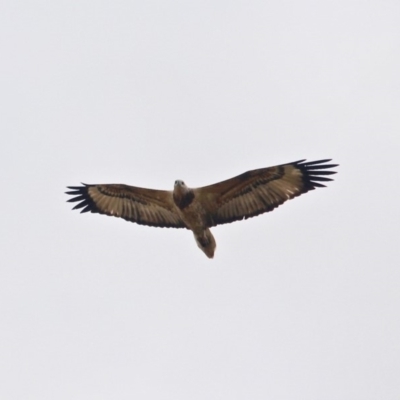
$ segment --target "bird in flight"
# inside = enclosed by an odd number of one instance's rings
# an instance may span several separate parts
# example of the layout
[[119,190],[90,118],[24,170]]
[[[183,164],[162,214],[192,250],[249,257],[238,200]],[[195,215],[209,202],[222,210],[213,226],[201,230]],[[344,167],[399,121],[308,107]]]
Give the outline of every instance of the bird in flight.
[[309,162],[305,160],[249,171],[227,180],[199,188],[190,188],[181,180],[176,180],[172,191],[150,189],[119,184],[81,184],[84,186],[71,186],[66,193],[73,196],[68,202],[79,202],[73,209],[81,209],[82,213],[89,212],[122,218],[128,221],[150,226],[172,228],[185,228],[192,231],[197,245],[209,258],[213,258],[216,247],[216,242],[210,230],[211,227],[253,217],[271,211],[286,201],[316,188],[325,186],[322,182],[332,181],[328,176],[337,173],[330,168],[338,167],[338,164],[330,164],[330,159]]

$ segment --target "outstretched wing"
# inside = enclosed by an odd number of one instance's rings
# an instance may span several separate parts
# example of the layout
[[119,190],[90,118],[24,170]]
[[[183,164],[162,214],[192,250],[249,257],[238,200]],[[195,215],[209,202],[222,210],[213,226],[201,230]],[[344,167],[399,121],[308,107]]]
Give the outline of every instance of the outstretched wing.
[[337,173],[328,169],[338,166],[334,164],[328,164],[331,159],[309,162],[302,160],[287,164],[249,171],[236,177],[208,186],[194,189],[195,195],[206,211],[209,218],[208,223],[210,227],[252,217],[272,210],[286,201],[316,188],[326,186],[320,182],[332,181],[326,176]]
[[82,213],[87,212],[98,213],[121,218],[133,222],[144,225],[159,227],[185,228],[186,226],[176,211],[172,198],[172,192],[159,190],[148,189],[119,184],[105,184],[91,185],[83,184],[83,186],[67,187],[72,190],[65,193],[75,196],[67,201],[72,202],[80,202],[72,209],[78,209],[82,208]]

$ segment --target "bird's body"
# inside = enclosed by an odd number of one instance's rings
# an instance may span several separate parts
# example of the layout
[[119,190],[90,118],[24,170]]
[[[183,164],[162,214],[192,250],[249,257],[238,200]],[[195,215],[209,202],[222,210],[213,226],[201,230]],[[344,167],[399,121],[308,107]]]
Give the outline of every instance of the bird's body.
[[176,210],[188,229],[192,230],[198,247],[210,258],[213,258],[216,246],[215,240],[207,224],[207,213],[201,203],[202,202],[195,201],[195,193],[185,185],[183,181],[177,180],[174,185],[173,198],[175,204],[178,210]]
[[82,212],[99,213],[122,218],[140,224],[161,227],[186,228],[193,232],[197,245],[209,258],[213,258],[216,246],[215,240],[209,228],[221,224],[249,218],[274,209],[287,200],[319,187],[325,187],[320,182],[333,180],[325,176],[336,172],[328,170],[338,165],[325,163],[331,160],[323,160],[306,163],[302,160],[296,162],[250,171],[230,179],[211,185],[194,189],[188,188],[182,180],[176,180],[173,191],[156,190],[117,184],[86,185],[75,187],[68,187],[73,190],[66,193],[75,196],[68,201],[79,202],[73,209],[83,208]]

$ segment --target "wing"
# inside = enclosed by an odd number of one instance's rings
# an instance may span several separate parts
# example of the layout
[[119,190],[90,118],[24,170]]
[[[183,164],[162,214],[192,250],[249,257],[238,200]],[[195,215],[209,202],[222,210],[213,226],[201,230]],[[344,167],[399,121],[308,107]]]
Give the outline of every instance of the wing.
[[176,211],[172,198],[172,192],[134,187],[121,184],[105,184],[91,185],[83,184],[83,186],[67,187],[72,190],[65,193],[75,196],[67,201],[70,202],[80,202],[72,209],[78,209],[83,208],[81,212],[87,212],[98,213],[122,218],[129,221],[144,225],[159,227],[186,228],[186,227]]
[[309,162],[302,160],[287,164],[249,171],[236,177],[205,187],[194,189],[196,195],[206,211],[209,218],[208,223],[209,227],[249,218],[272,210],[286,201],[316,188],[326,186],[320,182],[332,181],[326,176],[337,173],[328,169],[338,166],[334,164],[327,164],[331,159]]

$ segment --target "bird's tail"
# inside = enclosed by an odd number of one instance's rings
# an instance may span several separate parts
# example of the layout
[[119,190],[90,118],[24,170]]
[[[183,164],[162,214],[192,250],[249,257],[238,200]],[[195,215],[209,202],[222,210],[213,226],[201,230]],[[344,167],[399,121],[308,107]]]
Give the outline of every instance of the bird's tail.
[[211,229],[206,229],[200,234],[193,233],[197,244],[200,249],[206,254],[208,258],[213,258],[216,247],[216,242],[210,230]]

